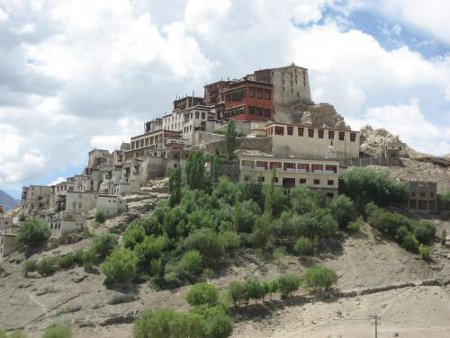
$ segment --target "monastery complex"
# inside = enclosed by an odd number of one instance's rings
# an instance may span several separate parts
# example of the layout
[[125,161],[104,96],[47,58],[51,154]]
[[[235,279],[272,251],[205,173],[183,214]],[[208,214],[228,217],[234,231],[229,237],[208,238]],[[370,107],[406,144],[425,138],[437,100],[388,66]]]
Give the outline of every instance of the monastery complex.
[[[171,112],[144,123],[142,133],[133,137],[112,153],[106,150],[94,149],[89,152],[87,165],[81,173],[52,186],[39,186],[33,185],[23,188],[21,205],[24,217],[38,217],[48,222],[54,236],[85,229],[87,217],[92,210],[101,210],[108,219],[128,210],[123,196],[139,193],[148,180],[165,177],[175,168],[184,166],[190,152],[200,150],[207,154],[223,153],[225,149],[224,132],[230,120],[235,120],[238,135],[237,142],[236,159],[221,166],[220,173],[235,181],[270,182],[275,171],[275,183],[287,189],[302,185],[323,191],[331,198],[339,193],[339,178],[348,168],[375,163],[381,165],[395,165],[401,156],[406,156],[406,145],[400,142],[389,144],[382,156],[374,157],[360,149],[361,139],[360,132],[351,130],[332,105],[324,103],[317,104],[312,101],[308,69],[292,64],[284,67],[259,70],[235,80],[219,81],[205,85],[203,97],[189,96],[175,99]],[[427,212],[436,210],[436,185],[416,182],[408,206],[419,211]],[[5,245],[14,234],[12,220],[0,215],[1,246],[0,257],[11,252],[10,244]]]

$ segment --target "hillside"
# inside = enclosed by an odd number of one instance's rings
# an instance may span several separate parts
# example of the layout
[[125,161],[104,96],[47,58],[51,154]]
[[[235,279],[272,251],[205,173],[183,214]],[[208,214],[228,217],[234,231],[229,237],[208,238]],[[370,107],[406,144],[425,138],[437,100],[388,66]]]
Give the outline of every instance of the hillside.
[[0,205],[2,205],[4,206],[6,210],[8,210],[12,208],[20,202],[8,194],[0,189]]

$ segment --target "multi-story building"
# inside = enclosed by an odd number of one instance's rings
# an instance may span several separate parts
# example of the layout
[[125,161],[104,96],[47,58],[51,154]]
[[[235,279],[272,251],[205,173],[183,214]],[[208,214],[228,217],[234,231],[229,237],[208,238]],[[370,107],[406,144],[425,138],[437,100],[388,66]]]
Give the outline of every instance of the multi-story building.
[[323,159],[328,150],[328,146],[332,145],[336,151],[336,158],[342,161],[359,158],[359,137],[360,133],[356,131],[343,130],[307,125],[299,125],[276,123],[271,123],[266,126],[267,136],[272,137],[273,147],[272,152],[278,154],[283,154],[286,156],[293,156],[298,158],[313,159]]
[[180,142],[181,136],[182,136],[180,131],[162,130],[158,130],[151,132],[142,134],[131,138],[130,146],[130,150],[126,151],[125,154],[126,161],[138,158],[143,158],[146,156],[151,156],[155,151],[161,144],[174,143]]
[[340,170],[338,161],[318,160],[307,160],[295,158],[287,158],[277,157],[261,154],[259,156],[249,155],[244,152],[239,155],[240,181],[245,181],[254,180],[262,183],[271,181],[275,171],[275,184],[287,188],[292,188],[303,185],[312,189],[319,189],[325,192],[329,197],[333,197],[337,195],[338,189]]
[[31,185],[28,187],[24,187],[22,192],[21,205],[24,216],[31,216],[37,214],[37,212],[46,210],[50,208],[50,202],[53,191],[52,186],[47,186]]
[[408,202],[409,210],[413,212],[425,213],[429,213],[437,211],[437,182],[409,182],[409,200]]

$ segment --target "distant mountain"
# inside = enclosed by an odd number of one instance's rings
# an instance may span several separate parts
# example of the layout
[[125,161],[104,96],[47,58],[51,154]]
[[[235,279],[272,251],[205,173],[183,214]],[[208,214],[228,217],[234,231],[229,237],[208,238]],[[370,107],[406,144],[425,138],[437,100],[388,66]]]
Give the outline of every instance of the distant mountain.
[[20,202],[9,195],[5,192],[1,190],[0,191],[0,205],[2,205],[4,206],[6,210],[8,210],[15,206]]

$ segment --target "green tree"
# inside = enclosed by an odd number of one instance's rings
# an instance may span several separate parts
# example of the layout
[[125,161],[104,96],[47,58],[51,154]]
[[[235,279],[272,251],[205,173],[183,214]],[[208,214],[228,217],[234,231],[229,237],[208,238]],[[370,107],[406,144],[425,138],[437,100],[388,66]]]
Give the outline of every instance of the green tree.
[[137,222],[133,221],[129,225],[125,231],[125,232],[122,239],[124,247],[131,249],[135,249],[133,248],[138,244],[143,242],[145,238],[146,234],[145,229],[141,222]]
[[221,237],[218,233],[211,229],[203,228],[195,231],[186,238],[185,243],[186,247],[192,250],[198,250],[202,255],[206,266],[212,267],[216,266],[217,262],[225,255],[225,245],[222,235]]
[[429,244],[433,242],[435,235],[436,231],[436,227],[435,226],[432,222],[424,220],[420,221],[414,225],[414,230],[413,232],[415,236],[419,242],[425,244]]
[[312,211],[315,205],[314,197],[310,190],[305,186],[300,186],[290,190],[290,202],[294,211],[300,214],[304,214],[304,213]]
[[190,280],[199,275],[200,275],[203,269],[203,257],[201,253],[197,250],[190,250],[183,254],[183,255],[173,269],[181,278]]
[[272,279],[274,280],[267,281],[265,282],[266,286],[266,289],[269,294],[269,297],[271,301],[272,299],[272,294],[278,291],[279,289],[279,283],[278,279]]
[[114,283],[124,283],[129,281],[133,279],[136,273],[138,259],[133,251],[123,248],[119,248],[114,250],[101,266],[101,270],[106,276],[108,281]]
[[431,247],[423,244],[420,244],[419,249],[419,253],[423,260],[428,261],[432,260],[431,259]]
[[278,284],[281,295],[283,298],[287,298],[291,296],[293,292],[297,291],[299,289],[301,282],[300,277],[294,274],[283,274],[285,275],[280,276],[278,280]]
[[179,203],[181,199],[182,177],[182,175],[181,166],[179,166],[173,170],[170,175],[169,180],[169,192],[170,194],[169,203],[172,207]]
[[234,121],[230,120],[228,123],[227,128],[225,134],[225,140],[227,155],[228,160],[231,160],[234,156],[234,151],[237,145],[236,135],[236,126]]
[[70,338],[72,337],[72,333],[70,328],[64,324],[60,323],[56,323],[48,326],[44,332],[42,338]]
[[200,190],[205,188],[205,159],[203,153],[199,151],[194,151],[188,155],[185,170],[186,174],[186,178],[188,186],[192,189],[200,189]]
[[20,227],[17,238],[17,242],[22,245],[32,248],[36,248],[44,244],[51,236],[51,232],[48,223],[42,221],[37,219],[30,219],[24,222]]
[[211,284],[207,283],[196,283],[191,289],[188,293],[186,297],[187,302],[192,306],[196,306],[203,305],[213,306],[217,304],[218,300],[219,292],[217,288]]
[[336,273],[332,270],[324,266],[320,265],[316,265],[307,269],[306,270],[304,276],[304,281],[305,287],[317,289],[320,288],[328,289],[332,285],[337,282],[338,277]]

